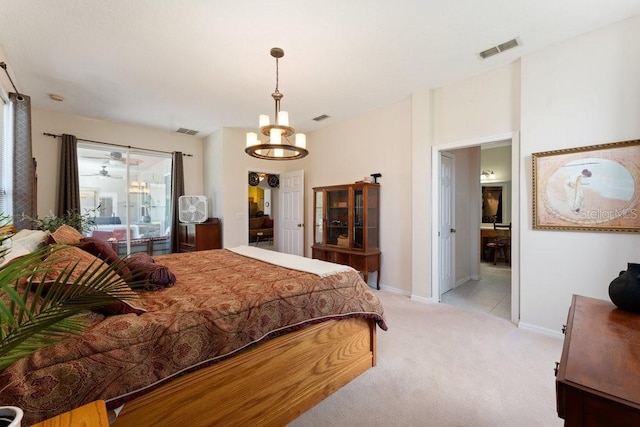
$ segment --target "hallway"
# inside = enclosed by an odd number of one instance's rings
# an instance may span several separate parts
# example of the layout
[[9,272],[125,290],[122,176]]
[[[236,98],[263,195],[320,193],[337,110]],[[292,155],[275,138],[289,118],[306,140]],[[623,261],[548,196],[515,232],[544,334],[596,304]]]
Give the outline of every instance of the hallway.
[[447,304],[456,306],[467,310],[485,312],[510,321],[511,317],[511,270],[510,266],[502,264],[495,265],[485,262],[480,262],[480,280],[470,280],[449,291],[442,295],[441,302]]

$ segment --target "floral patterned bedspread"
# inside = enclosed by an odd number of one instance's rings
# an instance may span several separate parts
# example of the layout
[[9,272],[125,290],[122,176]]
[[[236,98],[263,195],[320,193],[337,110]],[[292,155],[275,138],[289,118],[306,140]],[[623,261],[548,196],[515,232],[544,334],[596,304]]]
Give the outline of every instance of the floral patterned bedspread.
[[139,304],[148,311],[138,316],[130,314],[105,317],[98,314],[86,314],[92,326],[81,335],[72,337],[20,361],[0,373],[0,388],[9,385],[0,395],[0,405],[12,405],[22,407],[27,425],[53,416],[97,399],[106,399],[108,408],[114,408],[177,376],[214,363],[250,345],[319,321],[347,317],[365,317],[375,319],[379,327],[386,330],[383,308],[373,291],[364,283],[356,272],[345,272],[322,278],[312,274],[285,268],[259,261],[223,249],[158,256],[156,262],[167,266],[177,277],[177,285],[157,292],[140,292]]

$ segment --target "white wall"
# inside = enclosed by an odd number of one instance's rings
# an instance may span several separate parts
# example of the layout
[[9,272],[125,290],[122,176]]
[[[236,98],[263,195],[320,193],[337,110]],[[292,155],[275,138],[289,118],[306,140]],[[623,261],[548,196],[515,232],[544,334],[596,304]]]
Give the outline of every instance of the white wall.
[[[306,182],[307,202],[306,211],[307,253],[310,254],[310,244],[313,240],[313,202],[312,187],[351,183],[361,180],[373,173],[381,173],[380,184],[380,244],[382,265],[381,284],[409,293],[411,285],[411,241],[412,190],[411,169],[412,154],[411,139],[411,98],[389,106],[314,132],[309,135],[310,162],[305,176]],[[372,286],[377,275],[369,274],[369,281]],[[428,222],[428,212],[424,212],[424,221]]]
[[[531,154],[536,152],[640,138],[640,16],[594,31],[522,59],[522,122],[521,147],[523,207],[520,220],[524,224],[531,224]],[[579,294],[608,300],[608,284],[629,262],[640,262],[640,237],[636,234],[539,231],[527,226],[522,228],[521,319],[525,324],[556,330],[564,323],[572,294]]]
[[[514,168],[520,174],[512,180],[521,184],[514,188],[514,197],[520,198],[519,230],[520,270],[520,326],[547,332],[557,331],[565,321],[571,296],[575,293],[608,300],[608,284],[628,262],[640,262],[639,235],[604,233],[541,231],[531,229],[531,154],[535,152],[640,138],[640,51],[633,41],[640,40],[640,17],[636,17],[522,58],[520,62],[430,92],[434,103],[428,108],[423,106],[423,115],[414,110],[414,116],[428,118],[429,108],[433,110],[433,133],[432,144],[438,146],[521,130],[519,162]],[[414,285],[414,296],[424,290]],[[423,233],[414,226],[414,234]],[[430,249],[424,257],[431,258]]]
[[[307,159],[288,161],[271,161],[258,159],[248,156],[245,152],[247,130],[231,128],[223,128],[206,138],[204,149],[207,161],[213,161],[211,165],[207,164],[207,168],[213,169],[207,172],[205,183],[205,193],[216,200],[216,212],[222,223],[223,247],[233,247],[248,244],[248,172],[253,171],[274,174],[279,174],[287,171],[304,170],[307,165]],[[277,204],[278,192],[276,188],[272,194],[274,214],[274,225],[277,231],[279,225],[277,211]]]
[[[524,57],[521,61],[442,88],[414,93],[411,98],[365,115],[316,131],[308,136],[309,158],[292,162],[271,162],[249,158],[244,152],[244,130],[224,129],[206,139],[207,175],[203,171],[203,152],[199,138],[59,114],[35,109],[33,125],[34,153],[38,161],[38,214],[44,215],[54,208],[57,171],[57,143],[41,132],[72,133],[79,137],[170,151],[177,150],[194,154],[194,158],[185,158],[186,188],[189,193],[206,194],[214,200],[213,209],[222,220],[225,247],[246,243],[246,187],[248,170],[257,170],[274,173],[299,169],[305,170],[307,198],[306,213],[306,249],[308,255],[312,237],[312,187],[357,181],[374,172],[381,172],[381,220],[382,284],[424,299],[431,298],[431,184],[432,148],[521,130],[519,163],[514,165],[519,174],[513,177],[516,200],[520,200],[520,235],[521,325],[544,330],[557,330],[565,320],[571,294],[575,293],[607,299],[607,285],[629,261],[640,262],[639,235],[538,231],[531,230],[531,156],[534,152],[640,138],[640,51],[636,41],[640,39],[640,17],[636,17]],[[221,166],[222,172],[212,170]]]
[[[206,137],[203,147],[203,162],[205,166],[203,171],[204,189],[203,193],[208,199],[211,212],[210,216],[217,218],[221,221],[221,226],[224,230],[223,212],[224,210],[224,188],[222,184],[224,179],[223,144],[223,133],[221,129]],[[222,244],[224,248],[224,239],[222,239]]]
[[413,94],[411,100],[411,121],[412,131],[411,138],[412,160],[411,166],[412,196],[412,212],[411,223],[412,227],[411,252],[411,263],[412,279],[410,293],[413,299],[422,300],[428,300],[431,295],[431,277],[432,273],[431,254],[431,212],[432,204],[431,173],[432,153],[431,148],[433,137],[433,95],[431,90],[426,90],[421,92]]
[[[437,194],[432,194],[428,189],[432,187],[431,173],[434,163],[432,159],[432,146],[445,147],[459,144],[463,144],[486,137],[511,133],[519,129],[519,111],[520,93],[519,89],[520,63],[516,62],[469,79],[437,89],[424,91],[413,95],[412,124],[419,129],[414,131],[412,143],[414,154],[412,174],[414,183],[421,181],[422,185],[413,188],[413,202],[419,204],[420,208],[413,207],[413,279],[411,291],[412,299],[427,300],[435,299],[432,293],[431,276],[433,272],[430,266],[436,249],[431,246],[432,238],[432,229],[430,225],[433,201]],[[461,237],[459,245],[456,241],[456,248],[464,247],[468,242]],[[423,211],[424,221],[418,220],[415,215]],[[456,196],[471,198],[473,193],[463,193]],[[479,178],[479,157],[474,167]],[[474,209],[473,219],[479,215],[479,209]],[[427,203],[423,202],[424,195],[428,196]],[[479,181],[478,187],[473,194],[479,194]],[[473,276],[473,268],[469,272]],[[457,193],[463,189],[457,188]]]
[[480,157],[480,169],[493,171],[495,175],[495,178],[489,179],[482,179],[481,182],[502,181],[511,181],[511,175],[512,164],[511,157],[511,145],[510,145],[493,148],[482,149]]
[[[356,182],[373,173],[381,172],[381,210],[380,245],[382,253],[382,264],[381,285],[395,288],[409,294],[411,287],[411,188],[411,100],[407,99],[383,109],[307,134],[308,157],[300,160],[283,162],[268,161],[251,158],[244,151],[246,130],[226,128],[208,137],[205,142],[205,157],[223,170],[222,176],[207,175],[204,193],[218,197],[219,215],[223,222],[223,240],[225,248],[247,243],[247,175],[250,170],[277,174],[288,171],[305,170],[305,254],[310,257],[313,238],[313,187]],[[376,275],[371,273],[368,279],[373,286]],[[428,212],[424,211],[424,221],[428,222]],[[272,197],[279,197],[276,190]],[[275,212],[276,229],[278,217]],[[277,199],[273,204],[277,210]]]
[[514,63],[462,81],[434,90],[434,136],[433,143],[437,145],[511,132],[519,128],[519,99],[520,65],[518,61]]
[[32,143],[33,155],[36,159],[38,180],[37,189],[37,212],[39,216],[45,216],[56,209],[57,182],[59,170],[59,140],[43,135],[44,132],[55,134],[72,134],[79,138],[170,152],[179,151],[193,155],[193,157],[184,157],[185,183],[185,191],[189,194],[203,194],[203,170],[202,139],[196,137],[153,129],[120,124],[32,108]]

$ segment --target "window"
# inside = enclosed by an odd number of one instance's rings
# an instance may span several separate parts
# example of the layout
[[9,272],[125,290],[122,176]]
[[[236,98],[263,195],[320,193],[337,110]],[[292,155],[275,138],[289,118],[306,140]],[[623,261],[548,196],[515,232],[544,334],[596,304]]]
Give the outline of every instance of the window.
[[93,228],[88,234],[109,242],[122,254],[141,251],[156,255],[169,252],[169,243],[171,180],[171,154],[102,145],[78,144],[78,160],[81,208],[82,212],[93,212],[96,216]]

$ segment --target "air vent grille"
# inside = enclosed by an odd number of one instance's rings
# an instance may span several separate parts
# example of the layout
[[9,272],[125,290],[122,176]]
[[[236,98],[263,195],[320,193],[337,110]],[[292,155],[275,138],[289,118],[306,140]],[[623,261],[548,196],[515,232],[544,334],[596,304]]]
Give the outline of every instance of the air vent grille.
[[485,59],[492,56],[496,55],[510,49],[517,47],[521,44],[517,38],[510,40],[499,45],[485,50],[479,53],[478,55],[481,59]]
[[331,117],[323,113],[323,115],[320,115],[314,118],[313,119],[313,120],[318,122],[327,119]]
[[512,40],[506,42],[499,45],[498,44],[498,49],[502,52],[516,47],[520,45],[516,39],[512,39]]
[[196,135],[199,131],[184,128],[180,128],[175,132],[189,135]]

